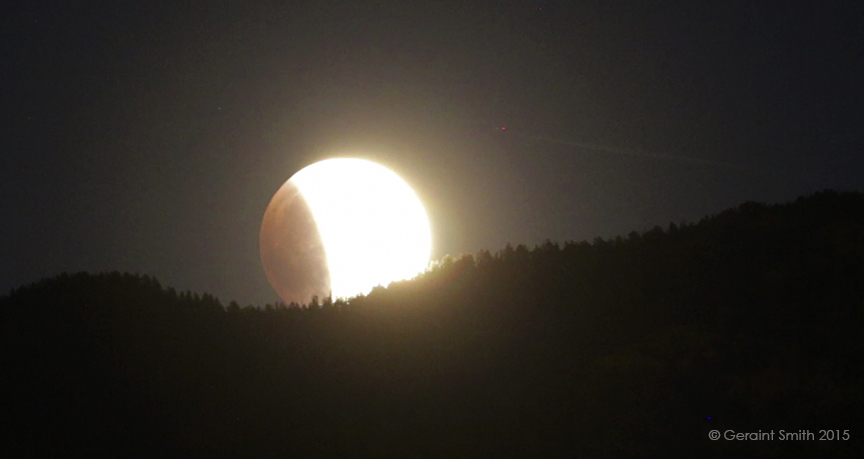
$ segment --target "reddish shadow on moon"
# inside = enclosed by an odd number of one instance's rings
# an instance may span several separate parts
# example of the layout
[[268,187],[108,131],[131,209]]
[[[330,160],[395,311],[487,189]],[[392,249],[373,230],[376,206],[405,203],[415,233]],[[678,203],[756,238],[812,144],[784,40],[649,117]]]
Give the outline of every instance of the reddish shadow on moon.
[[329,296],[331,291],[329,271],[324,246],[311,210],[299,189],[293,180],[288,180],[277,192],[271,200],[265,212],[261,228],[259,246],[262,263],[267,279],[285,303],[307,304],[314,295],[323,298]]

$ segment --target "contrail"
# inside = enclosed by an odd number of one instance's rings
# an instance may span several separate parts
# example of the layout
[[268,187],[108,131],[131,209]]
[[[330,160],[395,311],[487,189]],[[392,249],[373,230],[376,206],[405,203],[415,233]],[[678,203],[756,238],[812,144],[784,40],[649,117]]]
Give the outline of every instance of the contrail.
[[[644,150],[621,148],[612,146],[582,142],[577,142],[544,136],[516,134],[530,141],[537,141],[567,146],[600,152],[623,156],[640,157],[683,162],[705,166],[729,168],[743,170],[749,170],[750,168],[737,164],[717,160],[701,159],[684,156],[644,151]],[[499,130],[510,132],[512,131],[504,126]]]

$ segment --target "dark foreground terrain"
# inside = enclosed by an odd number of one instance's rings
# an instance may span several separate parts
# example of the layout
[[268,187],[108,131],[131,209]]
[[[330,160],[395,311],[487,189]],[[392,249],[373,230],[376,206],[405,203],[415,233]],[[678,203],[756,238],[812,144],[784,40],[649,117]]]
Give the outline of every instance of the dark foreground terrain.
[[[346,303],[325,301],[305,307],[270,305],[260,308],[223,305],[210,295],[179,293],[146,276],[113,273],[64,275],[15,290],[0,300],[0,457],[428,457],[433,458],[624,457],[864,457],[864,337],[864,194],[823,192],[783,205],[744,204],[694,224],[674,225],[610,240],[510,248],[445,260],[419,279],[398,283]],[[774,432],[773,439],[710,441],[709,431]],[[797,432],[812,431],[815,440],[779,440],[780,431]],[[840,440],[819,440],[828,429],[839,431]]]

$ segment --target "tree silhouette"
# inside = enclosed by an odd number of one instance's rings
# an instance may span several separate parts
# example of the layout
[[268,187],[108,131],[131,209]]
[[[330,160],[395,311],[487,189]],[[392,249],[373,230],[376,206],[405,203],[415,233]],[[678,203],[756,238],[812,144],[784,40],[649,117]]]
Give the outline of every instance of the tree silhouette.
[[393,283],[352,299],[313,298],[308,305],[223,306],[215,296],[165,288],[152,277],[127,274],[65,274],[13,290],[0,300],[0,457],[70,456],[347,457],[441,456],[551,457],[860,457],[861,442],[710,442],[708,430],[857,429],[864,404],[864,341],[860,332],[864,309],[864,195],[826,191],[781,206],[748,203],[690,224],[679,224],[592,243],[547,241],[534,248],[508,245],[494,255],[487,251],[445,258],[414,280]]

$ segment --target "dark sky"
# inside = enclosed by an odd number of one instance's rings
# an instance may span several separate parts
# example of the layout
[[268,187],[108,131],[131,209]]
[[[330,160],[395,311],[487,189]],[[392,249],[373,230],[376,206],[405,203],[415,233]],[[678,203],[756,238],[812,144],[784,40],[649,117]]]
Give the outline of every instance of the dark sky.
[[824,188],[864,190],[864,6],[863,2],[605,1],[375,1],[257,2],[179,1],[105,2],[59,1],[19,2],[0,11],[2,86],[0,137],[0,291],[65,271],[134,271],[155,276],[168,286],[215,293],[222,301],[261,304],[277,299],[264,276],[258,256],[258,230],[271,195],[297,170],[324,157],[349,154],[379,161],[404,177],[418,192],[432,218],[435,256],[501,248],[506,244],[592,239],[698,219],[744,201],[781,202]]

